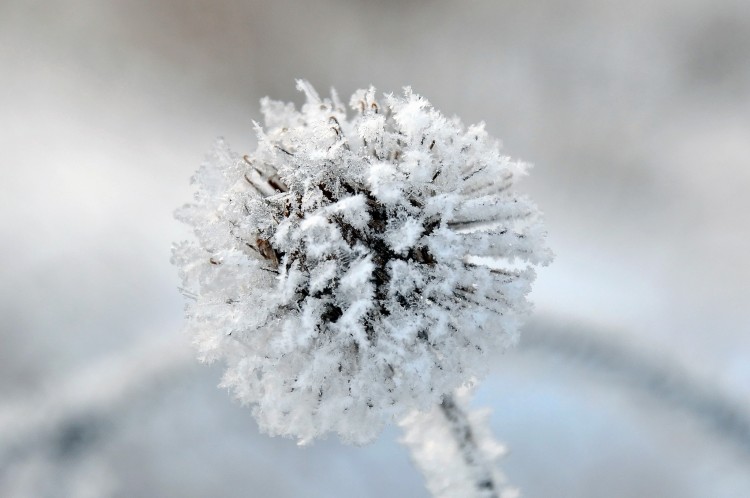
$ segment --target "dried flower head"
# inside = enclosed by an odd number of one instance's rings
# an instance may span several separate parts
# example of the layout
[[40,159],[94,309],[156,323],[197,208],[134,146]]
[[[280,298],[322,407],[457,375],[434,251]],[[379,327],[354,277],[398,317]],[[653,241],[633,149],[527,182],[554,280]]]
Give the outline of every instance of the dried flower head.
[[494,354],[515,341],[520,317],[529,309],[526,297],[535,275],[532,265],[550,261],[536,207],[511,189],[516,179],[525,172],[525,165],[500,154],[498,142],[488,137],[482,124],[466,127],[456,118],[448,119],[408,88],[400,95],[386,95],[378,102],[373,88],[357,91],[349,103],[355,114],[350,120],[336,93],[323,100],[306,81],[297,82],[307,101],[298,112],[293,105],[262,99],[265,128],[256,125],[259,143],[254,154],[238,158],[221,142],[193,179],[199,188],[194,202],[178,211],[178,218],[192,226],[197,240],[176,245],[173,258],[183,277],[189,331],[204,361],[222,358],[228,363],[223,382],[242,402],[251,404],[260,427],[270,433],[297,437],[303,442],[332,431],[348,442],[363,443],[375,438],[385,423],[413,409],[426,409],[455,388],[484,373]]

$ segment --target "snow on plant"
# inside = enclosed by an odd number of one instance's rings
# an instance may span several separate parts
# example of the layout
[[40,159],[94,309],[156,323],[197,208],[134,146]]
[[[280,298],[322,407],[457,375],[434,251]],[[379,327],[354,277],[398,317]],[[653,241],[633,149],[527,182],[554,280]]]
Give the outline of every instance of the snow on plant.
[[526,165],[502,155],[497,141],[489,137],[482,124],[465,127],[457,118],[447,118],[407,87],[401,95],[390,94],[377,101],[374,88],[356,91],[349,102],[355,114],[350,118],[335,92],[323,100],[306,81],[297,82],[307,101],[298,112],[294,105],[262,99],[265,127],[256,126],[258,145],[254,153],[239,158],[221,142],[193,179],[197,186],[195,201],[178,211],[177,217],[194,228],[195,240],[176,245],[173,259],[183,279],[188,329],[203,361],[224,360],[228,365],[222,382],[243,402],[251,405],[260,427],[271,434],[297,437],[302,443],[334,431],[346,442],[363,443],[372,440],[386,423],[414,410],[425,410],[440,402],[442,396],[485,372],[494,354],[516,341],[519,320],[530,308],[526,298],[535,275],[533,266],[551,260],[536,206],[513,190],[514,182],[526,172]]

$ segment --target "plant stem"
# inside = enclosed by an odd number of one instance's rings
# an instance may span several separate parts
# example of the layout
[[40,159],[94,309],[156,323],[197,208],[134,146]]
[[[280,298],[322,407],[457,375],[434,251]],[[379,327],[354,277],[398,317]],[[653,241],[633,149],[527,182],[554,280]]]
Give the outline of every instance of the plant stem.
[[497,461],[505,452],[505,448],[494,439],[488,424],[489,410],[469,411],[468,406],[469,389],[463,388],[451,395],[445,395],[441,403],[424,412],[414,411],[398,423],[405,432],[400,441],[410,449],[412,459],[426,479],[426,486],[435,498],[509,498],[518,496],[518,490],[509,486],[503,474],[497,466]]
[[493,474],[481,452],[478,446],[469,420],[465,411],[457,405],[452,395],[445,395],[440,406],[441,411],[449,425],[451,433],[454,437],[460,452],[474,479],[474,484],[480,496],[488,498],[498,498],[497,487],[493,479]]

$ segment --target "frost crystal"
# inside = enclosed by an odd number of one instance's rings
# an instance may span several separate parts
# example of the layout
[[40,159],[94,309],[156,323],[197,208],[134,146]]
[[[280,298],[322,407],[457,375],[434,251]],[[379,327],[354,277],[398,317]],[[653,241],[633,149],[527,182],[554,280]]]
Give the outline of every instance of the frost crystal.
[[198,188],[195,201],[178,211],[178,218],[193,227],[196,240],[176,245],[173,260],[180,270],[187,303],[187,328],[203,360],[225,359],[227,367],[223,382],[244,403],[250,404],[261,428],[269,433],[296,437],[305,442],[332,431],[348,442],[363,443],[375,438],[386,422],[439,403],[442,395],[484,373],[495,353],[515,342],[519,320],[529,308],[526,298],[535,275],[532,266],[550,261],[536,206],[511,189],[527,166],[500,154],[498,142],[487,136],[483,124],[466,127],[456,118],[447,118],[411,90],[376,101],[374,88],[357,91],[349,102],[355,113],[350,120],[336,93],[323,100],[306,81],[297,82],[307,99],[300,112],[291,104],[262,99],[265,128],[256,125],[259,145],[253,154],[238,158],[221,142],[193,179]]

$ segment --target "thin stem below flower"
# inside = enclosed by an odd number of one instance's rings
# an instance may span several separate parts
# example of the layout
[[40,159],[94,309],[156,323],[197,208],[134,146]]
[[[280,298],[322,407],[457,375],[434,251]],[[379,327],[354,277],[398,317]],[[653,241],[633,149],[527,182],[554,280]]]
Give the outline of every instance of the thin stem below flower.
[[467,415],[456,403],[452,395],[445,395],[439,409],[449,424],[451,433],[454,437],[461,454],[473,477],[478,496],[489,498],[498,498],[497,487],[493,479],[492,473],[479,448]]

